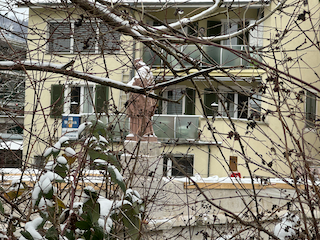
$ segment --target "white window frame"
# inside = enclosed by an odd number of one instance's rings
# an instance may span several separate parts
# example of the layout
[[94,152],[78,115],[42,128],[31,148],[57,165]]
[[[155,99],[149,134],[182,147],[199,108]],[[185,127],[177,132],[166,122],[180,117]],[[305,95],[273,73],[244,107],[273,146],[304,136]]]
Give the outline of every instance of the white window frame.
[[[65,97],[64,112],[66,114],[72,114],[70,113],[71,105],[71,88],[74,87],[80,87],[80,104],[79,115],[87,115],[93,113],[94,113],[95,97],[95,84],[91,84],[73,83],[69,83],[65,88],[64,96],[67,96]],[[92,86],[92,101],[93,99],[92,106],[92,112],[88,113],[85,113],[84,110],[84,88],[91,88]]]
[[[162,104],[162,108],[161,110],[162,114],[175,115],[184,115],[185,113],[185,106],[186,96],[184,95],[182,99],[180,104],[182,105],[182,112],[178,114],[169,114],[167,113],[168,107],[168,103],[167,101],[163,101]],[[168,92],[173,90],[177,90],[180,89],[182,91],[186,91],[186,86],[182,85],[178,85],[176,86],[170,87],[163,92],[163,96],[164,98],[168,98]]]
[[[55,51],[50,51],[49,41],[47,44],[47,52],[50,53],[70,54],[74,54],[78,53],[74,51],[74,41],[75,29],[75,25],[74,25],[76,21],[75,20],[71,20],[68,22],[62,20],[58,20],[56,21],[52,21],[47,24],[47,38],[48,40],[51,36],[50,35],[50,23],[62,23],[71,24],[71,29],[72,33],[70,36],[70,50],[69,52]],[[93,54],[98,54],[102,51],[99,51],[99,27],[97,27],[96,32],[97,39],[95,42],[95,48],[94,46],[95,51],[80,51],[80,53]],[[115,50],[112,52],[117,53],[119,52],[119,50]],[[87,23],[90,21],[83,21],[83,23]],[[97,22],[97,24],[100,24],[100,22]]]

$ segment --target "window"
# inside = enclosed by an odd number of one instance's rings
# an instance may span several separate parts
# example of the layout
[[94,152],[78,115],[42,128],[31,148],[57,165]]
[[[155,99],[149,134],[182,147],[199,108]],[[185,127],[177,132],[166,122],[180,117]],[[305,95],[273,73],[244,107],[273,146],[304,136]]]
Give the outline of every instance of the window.
[[[230,34],[236,32],[241,29],[245,27],[242,22],[232,22],[232,20],[228,21],[222,21],[224,22],[216,21],[207,21],[207,36],[216,36]],[[248,32],[244,35],[242,34],[236,37],[229,39],[224,40],[222,41],[222,45],[247,45],[249,37],[249,33]],[[249,22],[245,22],[246,26],[248,26]]]
[[3,149],[0,149],[0,167],[3,168],[20,168],[22,165],[22,150]]
[[305,106],[306,116],[306,127],[310,128],[314,128],[315,127],[316,113],[316,95],[309,91],[307,91],[306,94],[306,102]]
[[221,98],[219,102],[219,112],[223,117],[227,117],[228,115],[232,118],[248,119],[251,120],[253,119],[259,121],[261,113],[261,95],[252,95],[251,98],[247,92],[247,94],[243,93],[243,94],[236,92],[230,91],[230,89],[226,90],[220,89]]
[[[71,86],[70,88],[70,92],[68,95],[70,100],[69,111],[70,114],[91,113],[93,112],[93,87],[91,86]],[[67,103],[69,103],[68,100]]]
[[49,44],[48,48],[49,52],[72,53],[84,52],[93,53],[98,53],[103,51],[109,53],[120,50],[120,33],[113,31],[110,27],[103,23],[91,22],[83,22],[78,20],[77,22],[51,22],[48,27],[49,33]]
[[[207,116],[215,116],[217,110],[223,117],[227,117],[229,113],[231,118],[235,118],[260,120],[261,110],[261,95],[252,95],[251,97],[247,96],[250,94],[242,94],[235,91],[231,91],[230,89],[224,88],[219,88],[220,100],[217,94],[211,89],[204,89],[204,100],[205,108]],[[212,105],[214,103],[218,104],[218,108]]]
[[205,89],[204,92],[204,102],[206,114],[208,116],[215,116],[217,112],[217,107],[213,106],[214,102],[216,104],[218,104],[219,101],[218,100],[217,94],[211,89]]
[[[231,22],[223,22],[222,25],[222,35],[229,34],[236,32],[241,29],[242,29],[247,26],[248,26],[248,22],[245,23],[246,26],[243,26],[243,23]],[[248,43],[249,34],[247,31],[245,35],[242,34],[236,37],[229,39],[224,40],[222,41],[222,45],[247,45]]]
[[163,174],[164,176],[173,177],[185,177],[184,173],[182,173],[179,169],[176,164],[178,164],[184,171],[187,175],[188,176],[192,176],[193,174],[194,156],[192,155],[182,155],[166,154],[168,155],[164,155],[163,162]]
[[189,115],[194,115],[195,113],[195,92],[193,89],[189,88],[176,88],[174,89],[170,89],[164,92],[162,96],[169,99],[174,100],[180,100],[180,104],[171,102],[162,102],[159,104],[159,108],[158,113],[173,115],[180,115],[184,114]]
[[91,86],[85,85],[71,85],[67,87],[63,85],[51,85],[51,117],[58,118],[56,117],[61,117],[63,113],[70,114],[78,114],[93,113],[94,111],[99,113],[103,113],[107,112],[108,108],[108,87],[100,85]]

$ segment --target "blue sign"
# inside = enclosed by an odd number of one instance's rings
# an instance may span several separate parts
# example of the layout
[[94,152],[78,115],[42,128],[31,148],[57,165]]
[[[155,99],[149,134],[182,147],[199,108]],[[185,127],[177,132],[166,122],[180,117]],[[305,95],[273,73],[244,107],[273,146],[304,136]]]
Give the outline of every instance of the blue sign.
[[77,140],[78,138],[78,127],[80,126],[81,120],[81,116],[77,115],[63,115],[62,118],[62,136],[70,137],[68,138],[71,140]]

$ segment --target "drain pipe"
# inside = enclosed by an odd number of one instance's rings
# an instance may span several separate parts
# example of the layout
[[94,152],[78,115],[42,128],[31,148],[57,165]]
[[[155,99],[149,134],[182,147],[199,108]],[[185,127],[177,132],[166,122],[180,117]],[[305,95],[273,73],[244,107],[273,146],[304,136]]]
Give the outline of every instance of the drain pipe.
[[[136,57],[136,40],[133,40],[133,48],[132,59],[132,63],[133,63]],[[135,67],[133,67],[130,72],[130,76],[129,81],[135,76]]]
[[208,144],[208,164],[207,169],[208,167],[207,177],[210,177],[210,165],[211,159],[210,161],[211,157],[210,158],[211,154],[211,151],[210,144]]

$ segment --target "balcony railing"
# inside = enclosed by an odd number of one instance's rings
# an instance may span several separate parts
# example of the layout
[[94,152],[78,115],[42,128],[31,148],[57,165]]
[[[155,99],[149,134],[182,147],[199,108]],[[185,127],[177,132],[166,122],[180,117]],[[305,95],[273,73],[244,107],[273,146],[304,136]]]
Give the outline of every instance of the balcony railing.
[[[209,60],[210,58],[218,64],[222,66],[231,67],[241,66],[248,67],[253,67],[253,65],[246,61],[229,51],[220,47],[212,46],[208,46],[206,45],[202,46],[203,51],[206,53],[207,57],[203,55],[195,45],[182,45],[179,50],[191,58],[197,60],[201,62],[201,67],[205,67],[207,65],[204,63],[213,63]],[[145,48],[143,54],[143,59],[147,64],[151,65],[156,68],[163,67],[163,62],[153,51],[148,48]],[[261,60],[261,58],[256,52],[252,51],[252,49],[245,45],[234,45],[230,47],[236,51],[250,52],[250,56],[258,60]],[[181,68],[181,65],[173,56],[169,55],[166,58],[167,60],[173,67],[178,69]],[[181,62],[187,67],[191,67],[191,64],[185,61]]]
[[[155,134],[160,141],[164,141],[178,138],[182,140],[192,139],[196,139],[198,135],[199,120],[200,116],[194,115],[157,115],[159,114],[153,116],[153,126]],[[111,128],[113,139],[115,141],[119,141],[124,140],[129,133],[129,118],[124,114],[120,114],[118,115],[100,116],[99,120],[106,124]],[[62,134],[69,137],[71,141],[78,139],[77,131],[80,124],[86,121],[90,121],[96,119],[96,114],[71,114],[69,115],[64,115],[62,121],[63,121],[62,128]]]
[[200,116],[194,115],[153,115],[153,127],[155,134],[159,140],[176,139],[178,138],[183,140],[190,139],[197,139],[198,135],[199,120]]

